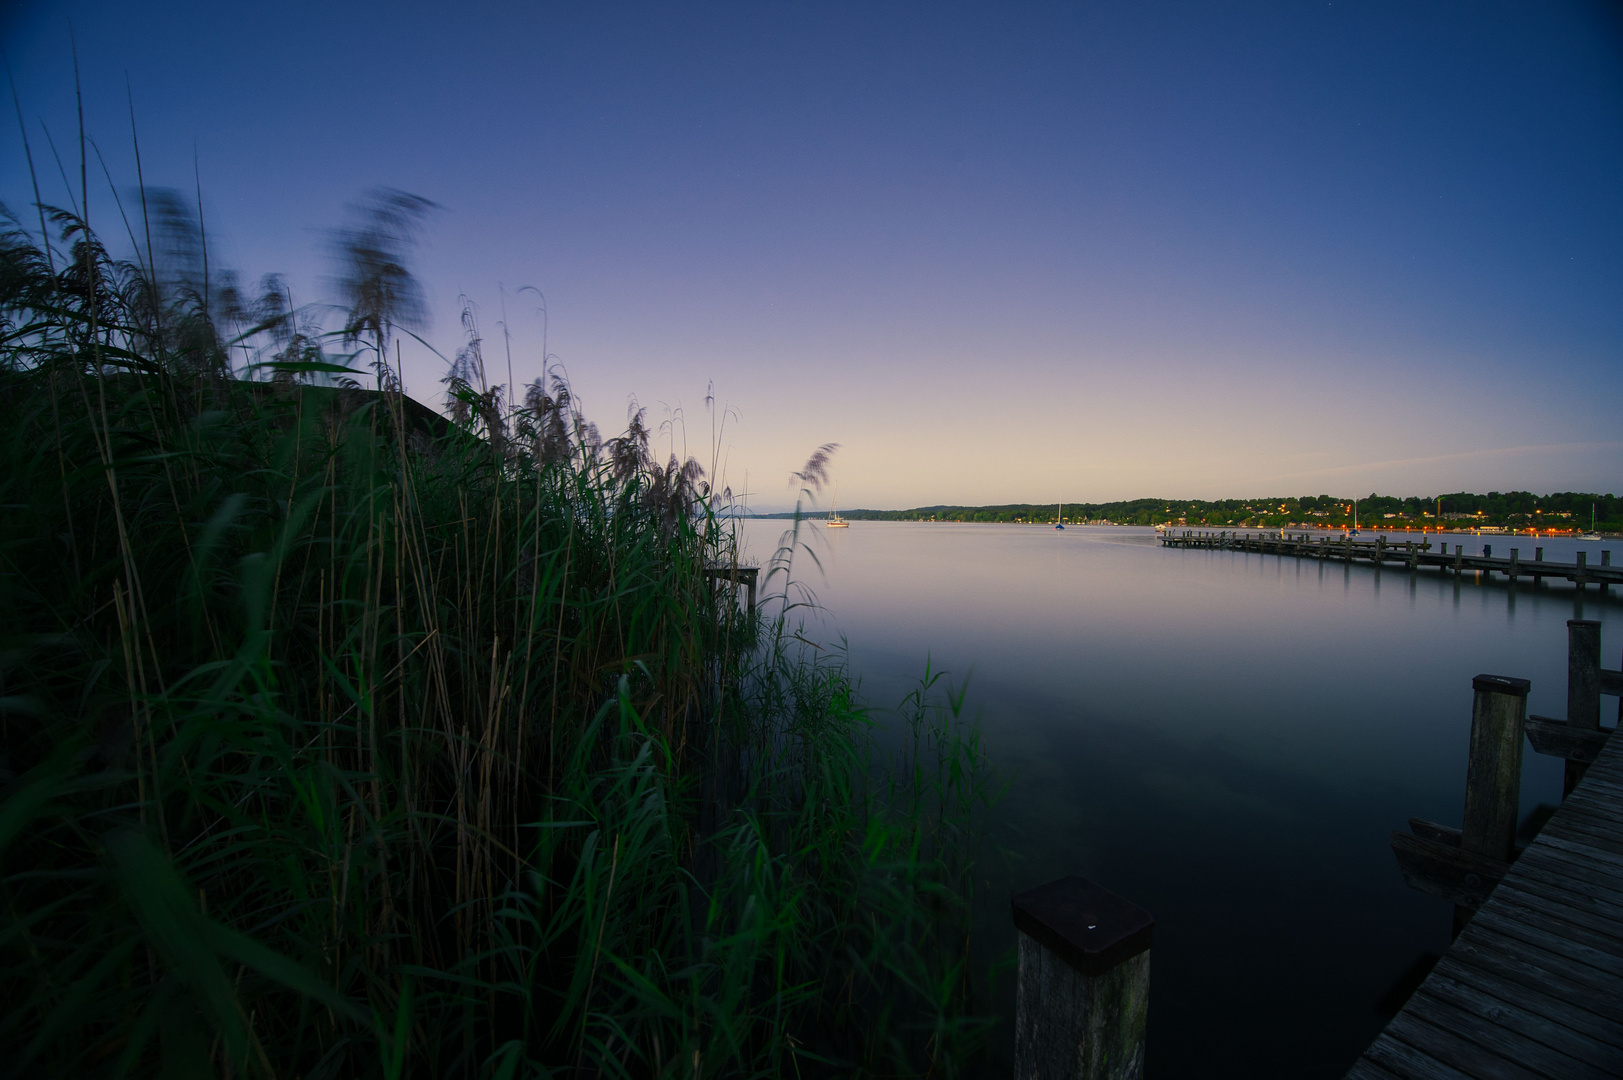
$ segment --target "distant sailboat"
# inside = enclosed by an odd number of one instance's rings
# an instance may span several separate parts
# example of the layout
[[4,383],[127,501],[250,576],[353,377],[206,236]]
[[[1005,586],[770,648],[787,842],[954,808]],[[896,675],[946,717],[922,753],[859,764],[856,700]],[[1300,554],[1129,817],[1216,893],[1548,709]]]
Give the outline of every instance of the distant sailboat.
[[1592,501],[1592,513],[1591,528],[1588,532],[1577,534],[1576,540],[1598,541],[1602,538],[1596,529],[1595,505]]
[[1063,522],[1063,503],[1057,504],[1057,513],[1055,521],[1055,530],[1064,530],[1065,526]]
[[848,528],[848,522],[835,511],[835,507],[837,503],[837,488],[831,498],[831,503],[830,512],[825,522],[826,527],[831,528]]

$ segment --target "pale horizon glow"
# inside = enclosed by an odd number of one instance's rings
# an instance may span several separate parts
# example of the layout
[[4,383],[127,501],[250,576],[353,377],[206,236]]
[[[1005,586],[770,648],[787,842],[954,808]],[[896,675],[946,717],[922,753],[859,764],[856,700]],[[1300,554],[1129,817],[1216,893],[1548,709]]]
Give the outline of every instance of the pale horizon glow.
[[[213,259],[253,280],[285,272],[300,303],[331,299],[322,236],[367,187],[395,186],[441,203],[415,260],[434,318],[423,337],[445,357],[458,348],[458,295],[478,303],[493,377],[504,382],[503,307],[519,383],[540,375],[544,323],[530,285],[546,295],[545,347],[567,371],[590,419],[612,434],[634,396],[654,421],[677,420],[661,447],[727,463],[721,478],[763,511],[793,504],[786,479],[820,443],[841,443],[833,470],[843,508],[1287,495],[1623,489],[1617,415],[1623,387],[1623,39],[1616,10],[1601,3],[1283,5],[819,5],[811,8],[471,5],[452,17],[422,4],[227,6],[182,2],[151,11],[100,0],[35,0],[6,7],[0,25],[47,202],[68,200],[45,130],[77,185],[71,21],[77,40],[87,128],[126,200],[136,184],[124,78],[130,80],[147,183],[192,192],[195,148]],[[6,121],[0,195],[26,225],[33,198],[16,124]],[[408,391],[437,406],[443,361],[407,338],[402,349]],[[124,229],[92,155],[91,218],[116,249]],[[718,442],[704,404],[710,387],[728,416]]]

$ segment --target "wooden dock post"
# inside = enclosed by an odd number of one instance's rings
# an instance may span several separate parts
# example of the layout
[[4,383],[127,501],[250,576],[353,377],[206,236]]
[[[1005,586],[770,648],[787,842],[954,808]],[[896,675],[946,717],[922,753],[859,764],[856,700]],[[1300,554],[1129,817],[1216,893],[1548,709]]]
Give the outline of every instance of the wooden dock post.
[[[1567,622],[1569,634],[1568,649],[1567,724],[1571,731],[1598,732],[1600,724],[1601,622],[1575,619]],[[1587,770],[1588,762],[1567,758],[1565,767],[1563,798],[1570,794]]]
[[1016,895],[1012,900],[1013,919],[1019,933],[1014,1076],[1018,1080],[1138,1080],[1142,1077],[1148,1000],[1149,956],[1154,924],[1149,912],[1083,878],[1071,875]]
[[1481,674],[1473,680],[1474,698],[1462,841],[1462,850],[1507,862],[1514,856],[1527,696],[1530,688],[1530,680]]
[[1566,718],[1528,717],[1527,737],[1537,753],[1565,758],[1563,800],[1574,790],[1606,743],[1611,730],[1600,727],[1600,695],[1605,694],[1623,695],[1623,671],[1601,668],[1601,623],[1593,620],[1568,620],[1568,698]]
[[[1481,674],[1473,680],[1474,699],[1461,848],[1465,852],[1506,865],[1514,861],[1527,700],[1530,680]],[[1456,938],[1479,905],[1455,905],[1453,933]]]
[[1455,904],[1453,930],[1456,936],[1503,876],[1515,856],[1515,846],[1528,680],[1483,674],[1473,679],[1474,696],[1463,823],[1459,830],[1420,819],[1410,819],[1411,832],[1393,831],[1390,842],[1408,885]]

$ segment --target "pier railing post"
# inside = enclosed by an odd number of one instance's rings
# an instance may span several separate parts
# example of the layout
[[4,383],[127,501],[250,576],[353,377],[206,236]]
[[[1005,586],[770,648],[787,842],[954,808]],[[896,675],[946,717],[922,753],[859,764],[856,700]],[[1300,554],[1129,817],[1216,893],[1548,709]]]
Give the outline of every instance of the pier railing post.
[[1014,1077],[1018,1080],[1137,1080],[1142,1076],[1148,999],[1149,956],[1154,924],[1149,912],[1084,878],[1069,876],[1019,894],[1013,898],[1013,918],[1019,934]]

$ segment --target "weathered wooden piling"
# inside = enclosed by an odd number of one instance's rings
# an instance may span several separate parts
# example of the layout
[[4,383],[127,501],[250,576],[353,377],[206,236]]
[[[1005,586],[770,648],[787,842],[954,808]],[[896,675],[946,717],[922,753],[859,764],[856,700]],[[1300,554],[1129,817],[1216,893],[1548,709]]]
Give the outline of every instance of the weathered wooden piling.
[[[1473,680],[1474,699],[1461,845],[1464,852],[1496,861],[1506,867],[1515,859],[1526,708],[1529,680],[1481,674]],[[1457,936],[1481,902],[1455,905],[1453,933]]]
[[[1600,726],[1601,623],[1596,620],[1574,620],[1567,622],[1569,632],[1568,653],[1567,724],[1574,731],[1597,732]],[[1588,762],[1567,759],[1563,798],[1573,790],[1587,768]]]
[[1605,672],[1601,666],[1601,623],[1593,620],[1568,619],[1567,715],[1564,719],[1536,716],[1528,718],[1528,737],[1536,752],[1565,758],[1563,799],[1572,792],[1603,745],[1608,733],[1600,728],[1600,699]]
[[1481,674],[1473,679],[1474,700],[1463,826],[1462,848],[1469,852],[1506,861],[1514,857],[1527,696],[1530,688],[1530,680]]
[[1394,854],[1409,886],[1455,903],[1454,932],[1456,936],[1500,881],[1514,859],[1527,694],[1530,686],[1529,680],[1481,674],[1473,680],[1474,697],[1463,823],[1459,830],[1420,819],[1410,819],[1410,832],[1394,831],[1391,838]]
[[1018,967],[1014,1073],[1016,1080],[1137,1080],[1142,1076],[1148,1000],[1149,957],[1154,925],[1149,912],[1082,877],[1069,876],[1016,895],[1012,900],[1013,919],[1018,932]]

